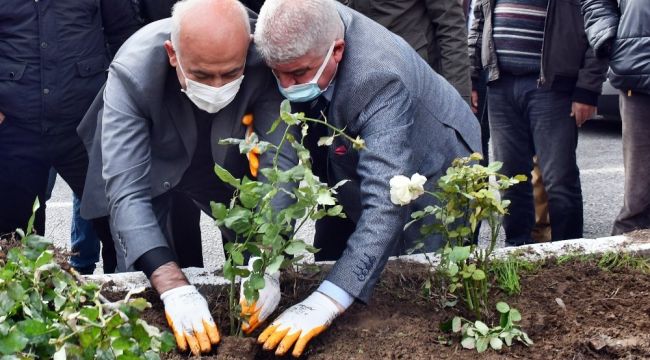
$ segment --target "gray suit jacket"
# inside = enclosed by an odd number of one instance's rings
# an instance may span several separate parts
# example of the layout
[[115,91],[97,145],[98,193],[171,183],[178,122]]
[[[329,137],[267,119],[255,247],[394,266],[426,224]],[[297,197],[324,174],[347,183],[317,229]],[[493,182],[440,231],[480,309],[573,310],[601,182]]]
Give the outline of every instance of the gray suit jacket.
[[[346,213],[356,224],[356,229],[349,239],[346,249],[329,274],[327,279],[362,301],[367,302],[389,255],[404,251],[420,234],[412,230],[403,234],[403,227],[412,212],[432,203],[430,197],[421,197],[416,203],[402,208],[391,203],[389,181],[395,175],[411,176],[416,171],[429,179],[426,186],[430,189],[455,158],[481,149],[479,124],[467,104],[453,87],[432,69],[404,40],[357,12],[339,4],[338,9],[345,27],[345,51],[337,71],[333,97],[327,112],[328,121],[353,137],[360,136],[365,140],[367,149],[355,151],[347,140],[338,136],[328,150],[328,183],[333,184],[344,179],[352,180],[339,189],[338,198]],[[294,156],[280,156],[286,168],[297,162]],[[441,244],[435,237],[428,242],[429,251]]]
[[[123,45],[110,66],[108,78],[102,98],[100,94],[83,120],[78,129],[89,153],[90,163],[82,205],[82,215],[88,219],[110,214],[112,231],[117,240],[118,270],[129,269],[140,256],[150,250],[167,244],[153,210],[152,199],[168,191],[178,184],[190,163],[196,147],[197,133],[194,106],[181,89],[175,71],[170,65],[162,43],[169,38],[170,20],[165,19],[150,24],[136,33]],[[243,138],[246,130],[240,121],[245,114],[252,113],[256,124],[270,123],[278,117],[281,98],[274,77],[252,45],[247,56],[243,85],[233,102],[213,116],[211,131],[213,161],[232,171],[235,176],[242,176],[248,167],[247,159],[240,154],[236,146],[222,146],[217,144],[220,138]]]

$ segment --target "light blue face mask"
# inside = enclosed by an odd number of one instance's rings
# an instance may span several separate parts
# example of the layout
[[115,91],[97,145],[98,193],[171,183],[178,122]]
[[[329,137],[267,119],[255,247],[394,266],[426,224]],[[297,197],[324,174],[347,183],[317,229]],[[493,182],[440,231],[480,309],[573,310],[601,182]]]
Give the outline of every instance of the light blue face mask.
[[312,80],[306,83],[293,85],[286,88],[284,88],[280,85],[280,81],[276,78],[280,92],[287,99],[292,102],[308,102],[320,96],[326,89],[321,90],[317,82],[320,78],[333,52],[335,43],[332,43],[322,64]]

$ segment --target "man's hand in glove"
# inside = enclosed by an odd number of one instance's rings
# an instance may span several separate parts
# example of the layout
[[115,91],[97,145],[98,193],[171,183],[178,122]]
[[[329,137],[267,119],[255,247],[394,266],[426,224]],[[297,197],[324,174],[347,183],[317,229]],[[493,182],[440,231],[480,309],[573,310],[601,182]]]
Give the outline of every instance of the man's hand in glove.
[[186,351],[189,345],[191,352],[197,356],[211,351],[213,345],[219,344],[220,338],[219,332],[210,313],[207,302],[204,298],[193,285],[185,285],[168,290],[161,294],[161,299],[164,304],[167,321],[174,334],[179,350]]
[[[241,315],[245,320],[242,324],[242,330],[245,334],[249,335],[274,312],[278,305],[281,297],[279,281],[280,271],[273,273],[264,275],[265,284],[263,289],[259,290],[259,295],[258,300],[249,305],[244,295],[244,281],[249,279],[242,280],[240,288],[240,293]],[[251,258],[248,265],[248,269],[252,271],[252,264],[260,258]]]
[[266,350],[271,350],[277,347],[275,354],[279,356],[286,354],[291,347],[295,344],[292,354],[295,357],[299,357],[303,352],[306,346],[310,340],[325,330],[337,316],[341,314],[344,310],[342,306],[329,297],[317,291],[316,291],[303,301],[286,310],[268,327],[264,331],[258,338],[259,344],[264,344],[263,348]]

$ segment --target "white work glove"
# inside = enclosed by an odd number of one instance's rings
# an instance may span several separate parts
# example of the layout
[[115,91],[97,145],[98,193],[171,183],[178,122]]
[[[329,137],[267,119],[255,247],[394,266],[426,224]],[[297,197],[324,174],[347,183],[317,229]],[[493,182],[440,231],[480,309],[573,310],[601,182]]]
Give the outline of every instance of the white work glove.
[[258,338],[258,343],[264,344],[263,348],[266,350],[271,350],[277,347],[275,354],[279,356],[286,354],[289,349],[295,344],[292,354],[295,358],[301,356],[306,346],[310,340],[321,333],[331,324],[334,319],[344,311],[343,307],[327,296],[317,291],[316,291],[303,301],[286,310],[268,327],[263,332]]
[[171,289],[163,293],[160,297],[164,304],[166,317],[169,325],[173,332],[178,346],[180,350],[186,351],[189,345],[191,352],[197,356],[211,351],[212,345],[219,344],[220,338],[218,329],[210,313],[207,302],[204,298],[193,285],[186,285]]
[[[259,290],[259,295],[258,300],[249,305],[244,295],[244,282],[247,278],[242,280],[240,287],[240,294],[241,316],[244,320],[241,327],[243,332],[248,335],[254,331],[260,325],[275,311],[279,303],[281,296],[279,280],[280,276],[280,272],[278,271],[272,274],[264,274],[265,285],[263,289]],[[252,266],[255,260],[260,259],[256,257],[249,260],[248,269],[252,271]]]

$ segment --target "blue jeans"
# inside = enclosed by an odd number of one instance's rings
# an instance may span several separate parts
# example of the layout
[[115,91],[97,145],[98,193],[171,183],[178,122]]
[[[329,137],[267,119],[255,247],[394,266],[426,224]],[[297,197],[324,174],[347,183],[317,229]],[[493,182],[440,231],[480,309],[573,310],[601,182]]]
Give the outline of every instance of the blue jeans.
[[93,273],[96,264],[99,260],[100,246],[100,242],[95,232],[91,222],[81,217],[79,209],[80,209],[81,200],[75,195],[73,197],[73,215],[71,229],[71,242],[72,252],[78,254],[70,257],[70,264],[76,269],[80,271]]
[[535,220],[533,196],[530,174],[533,167],[533,155],[537,155],[548,198],[552,236],[552,240],[581,238],[583,234],[583,207],[579,171],[576,160],[577,128],[574,118],[570,117],[572,100],[571,93],[549,89],[537,88],[537,76],[514,76],[503,74],[500,79],[489,84],[488,93],[490,128],[495,160],[503,162],[502,173],[508,176],[523,174],[530,178],[527,182],[516,185],[504,192],[504,198],[511,201],[504,223],[507,245],[519,245],[532,242],[531,233]]
[[[91,222],[85,219],[80,216],[80,200],[73,192],[73,207],[71,229],[71,244],[72,252],[78,254],[70,256],[70,264],[78,271],[85,273],[92,273],[94,270],[99,259],[100,243]],[[57,173],[54,168],[50,168],[48,182],[45,196],[46,202],[50,199],[57,177]]]

